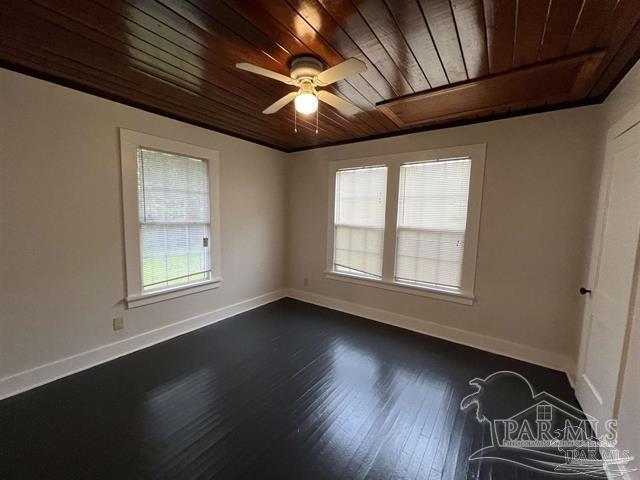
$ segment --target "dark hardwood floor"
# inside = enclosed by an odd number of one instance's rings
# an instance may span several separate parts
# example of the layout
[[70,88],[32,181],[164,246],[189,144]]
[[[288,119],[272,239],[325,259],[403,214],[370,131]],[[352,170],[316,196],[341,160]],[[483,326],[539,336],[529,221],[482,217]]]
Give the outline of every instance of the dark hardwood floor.
[[[484,377],[498,370],[513,370],[526,376],[537,387],[576,405],[565,374],[304,303],[285,299],[0,402],[0,479],[196,479],[227,478],[356,479],[482,479],[543,478],[510,464],[468,462],[469,455],[489,441],[489,430],[477,423],[474,412],[460,412],[460,400],[474,390],[467,383],[475,377]],[[503,401],[508,403],[511,392],[505,392]]]

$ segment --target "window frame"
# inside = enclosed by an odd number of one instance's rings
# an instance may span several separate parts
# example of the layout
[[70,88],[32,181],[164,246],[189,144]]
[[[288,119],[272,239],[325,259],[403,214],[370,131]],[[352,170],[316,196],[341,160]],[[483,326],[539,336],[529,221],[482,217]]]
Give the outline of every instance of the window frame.
[[[449,147],[394,154],[333,161],[329,161],[329,182],[327,244],[325,277],[330,279],[375,287],[410,294],[417,295],[469,305],[475,302],[475,281],[486,151],[486,143]],[[469,193],[461,283],[460,287],[457,291],[449,289],[403,283],[395,280],[395,269],[397,230],[397,217],[399,198],[400,166],[409,163],[443,160],[458,157],[470,157],[471,163]],[[333,270],[335,218],[335,194],[336,172],[342,169],[385,165],[387,169],[387,180],[382,275],[381,280]]]
[[[120,128],[119,130],[120,140],[122,184],[122,197],[124,228],[126,284],[126,304],[129,309],[149,304],[220,287],[222,283],[220,245],[219,158],[219,152],[211,149],[157,136]],[[142,272],[138,192],[137,155],[139,147],[205,160],[208,164],[210,213],[210,246],[209,250],[211,270],[210,279],[144,292],[142,282]]]

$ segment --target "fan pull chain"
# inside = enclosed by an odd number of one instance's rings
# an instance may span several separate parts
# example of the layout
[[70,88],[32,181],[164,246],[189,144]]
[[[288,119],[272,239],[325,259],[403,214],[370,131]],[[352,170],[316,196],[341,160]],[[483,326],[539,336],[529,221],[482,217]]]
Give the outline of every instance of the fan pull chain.
[[297,133],[297,111],[294,105],[294,132]]
[[316,124],[315,133],[318,134],[318,122],[319,108],[319,104],[316,110]]

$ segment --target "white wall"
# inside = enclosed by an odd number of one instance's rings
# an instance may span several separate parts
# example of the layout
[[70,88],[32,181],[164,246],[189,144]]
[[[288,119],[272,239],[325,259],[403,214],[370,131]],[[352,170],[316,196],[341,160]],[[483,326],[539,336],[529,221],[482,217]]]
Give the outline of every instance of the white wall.
[[640,61],[629,71],[617,86],[610,94],[602,105],[603,116],[604,120],[604,132],[612,125],[621,118],[640,102]]
[[[594,193],[593,176],[599,145],[598,107],[586,107],[366,142],[302,152],[289,156],[289,228],[288,285],[298,290],[408,316],[426,322],[492,337],[487,343],[503,350],[516,351],[523,345],[521,356],[559,368],[572,368],[576,355],[581,306],[577,290],[583,279],[587,255],[591,200]],[[476,283],[477,304],[467,306],[328,279],[324,278],[328,184],[328,161],[334,160],[487,142],[487,152]],[[309,286],[303,286],[303,278],[308,278]]]
[[[0,307],[0,378],[172,324],[178,321],[283,288],[285,257],[285,159],[280,152],[8,71],[0,69],[0,104],[2,135],[0,276],[2,280]],[[129,310],[124,307],[125,283],[118,126],[216,149],[220,151],[222,251],[222,288]],[[112,317],[125,316],[125,330],[112,331]]]

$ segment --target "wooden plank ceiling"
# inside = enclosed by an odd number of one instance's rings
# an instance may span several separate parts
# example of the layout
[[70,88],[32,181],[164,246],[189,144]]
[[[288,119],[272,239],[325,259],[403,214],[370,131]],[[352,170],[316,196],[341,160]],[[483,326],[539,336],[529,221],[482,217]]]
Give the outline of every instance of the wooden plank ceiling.
[[[540,110],[602,101],[634,62],[640,50],[640,0],[157,0],[3,0],[0,15],[0,65],[108,98],[287,151],[409,132],[376,105],[429,90],[443,91],[451,85],[485,78],[488,82],[464,104],[445,114],[430,120],[428,111],[410,112],[412,119],[419,116],[420,130]],[[330,90],[363,109],[352,117],[321,104],[319,115],[319,131],[316,135],[314,120],[299,116],[298,134],[293,132],[293,105],[288,106],[275,115],[265,116],[260,111],[293,88],[234,68],[236,62],[246,61],[287,75],[291,58],[312,53],[330,67],[351,56],[363,60],[368,68],[364,74],[336,83]],[[492,98],[504,97],[490,88],[508,88],[509,81],[495,81],[496,75],[593,51],[599,61],[581,81],[580,95],[567,98],[538,98],[486,106]]]

